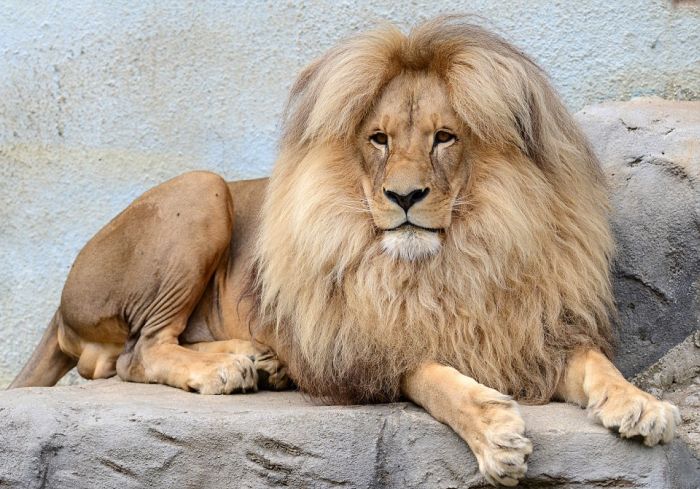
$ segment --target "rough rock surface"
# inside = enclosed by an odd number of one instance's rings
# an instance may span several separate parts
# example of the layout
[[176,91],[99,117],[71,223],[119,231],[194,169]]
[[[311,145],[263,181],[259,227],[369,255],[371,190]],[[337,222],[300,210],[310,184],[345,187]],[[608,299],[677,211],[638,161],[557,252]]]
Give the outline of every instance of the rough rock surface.
[[[410,403],[345,407],[313,405],[296,392],[225,396],[201,396],[162,386],[124,383],[110,380],[69,387],[20,389],[0,393],[0,488],[84,488],[175,487],[240,488],[288,486],[292,487],[413,488],[483,487],[485,483],[466,444],[450,430]],[[635,441],[623,440],[587,419],[582,409],[562,403],[521,409],[535,447],[523,487],[596,487],[695,488],[700,480],[700,463],[678,439],[668,446],[648,448]]]
[[641,388],[657,396],[673,403],[679,407],[683,420],[679,428],[679,435],[689,446],[696,456],[700,459],[700,331],[697,331],[683,342],[672,349],[657,362],[648,369],[635,377],[632,381]]
[[610,185],[613,205],[612,222],[618,249],[614,273],[614,283],[619,312],[619,344],[616,363],[626,376],[633,376],[657,360],[667,351],[700,327],[700,102],[678,102],[652,98],[643,98],[625,102],[609,102],[584,109],[577,114],[577,119],[590,139],[601,161]]

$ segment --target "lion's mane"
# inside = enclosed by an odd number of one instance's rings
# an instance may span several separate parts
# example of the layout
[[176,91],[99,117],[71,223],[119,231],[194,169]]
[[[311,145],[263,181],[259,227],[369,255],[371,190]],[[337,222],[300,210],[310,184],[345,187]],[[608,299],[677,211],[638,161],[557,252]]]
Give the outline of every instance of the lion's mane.
[[[497,36],[457,18],[445,16],[417,27],[407,36],[391,26],[344,41],[304,70],[292,88],[279,156],[268,187],[251,280],[256,299],[254,334],[267,327],[284,347],[292,378],[309,394],[338,402],[378,402],[398,399],[402,375],[428,360],[449,365],[485,384],[527,402],[547,402],[552,396],[563,371],[567,353],[579,347],[597,347],[609,355],[611,342],[609,261],[613,246],[607,218],[608,204],[602,175],[595,156],[539,67],[521,52]],[[455,111],[487,150],[470,160],[471,174],[440,253],[420,261],[397,261],[383,253],[370,214],[366,211],[360,184],[362,167],[355,144],[357,129],[388,82],[403,70],[423,70],[435,73],[445,82]]]

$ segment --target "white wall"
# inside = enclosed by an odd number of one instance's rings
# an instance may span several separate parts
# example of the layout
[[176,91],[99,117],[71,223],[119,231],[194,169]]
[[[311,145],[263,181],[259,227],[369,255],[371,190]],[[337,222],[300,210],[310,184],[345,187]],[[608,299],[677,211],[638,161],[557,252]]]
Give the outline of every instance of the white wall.
[[467,11],[484,16],[486,23],[530,53],[549,73],[572,111],[597,101],[655,94],[670,98],[698,98],[700,94],[700,7],[672,5],[670,1],[599,0],[559,1],[443,1],[409,0],[400,2],[311,0],[306,2],[254,1],[225,2],[209,0],[184,2],[104,1],[73,2],[0,1],[0,338],[0,387],[6,384],[26,359],[57,304],[63,280],[82,244],[133,198],[156,183],[189,169],[207,168],[233,179],[267,175],[274,160],[278,121],[289,84],[300,68],[345,35],[369,28],[379,20],[391,20],[405,27],[436,14]]

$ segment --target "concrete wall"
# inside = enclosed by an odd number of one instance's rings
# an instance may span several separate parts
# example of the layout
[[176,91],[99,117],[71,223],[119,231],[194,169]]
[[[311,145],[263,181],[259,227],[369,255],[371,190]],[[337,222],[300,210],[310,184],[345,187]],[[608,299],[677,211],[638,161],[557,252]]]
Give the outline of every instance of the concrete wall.
[[189,169],[206,168],[233,179],[267,175],[273,163],[278,122],[289,83],[300,68],[343,36],[365,29],[386,18],[405,27],[439,13],[468,11],[481,15],[489,25],[528,51],[549,73],[572,111],[601,100],[656,94],[668,98],[694,99],[700,97],[700,8],[687,3],[674,5],[669,1],[514,1],[508,2],[415,0],[398,2],[309,0],[305,2],[222,1],[158,2],[96,0],[80,2],[0,2],[0,338],[0,387],[4,386],[28,356],[58,302],[62,283],[80,246],[109,219],[149,186]]

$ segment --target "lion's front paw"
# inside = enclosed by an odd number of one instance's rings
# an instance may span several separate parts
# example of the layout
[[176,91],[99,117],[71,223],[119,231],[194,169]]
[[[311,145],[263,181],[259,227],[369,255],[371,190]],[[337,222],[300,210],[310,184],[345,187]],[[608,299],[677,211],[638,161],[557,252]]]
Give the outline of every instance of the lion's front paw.
[[281,362],[272,350],[268,350],[254,355],[254,363],[258,374],[259,382],[260,389],[281,390],[288,388],[290,384],[286,366]]
[[190,372],[187,385],[190,389],[206,395],[217,394],[229,394],[235,392],[248,392],[257,390],[258,379],[255,364],[248,356],[240,354],[216,354],[217,359],[208,362],[199,369]]
[[590,401],[588,408],[590,416],[599,421],[607,428],[616,429],[622,437],[627,438],[642,436],[645,445],[653,446],[660,442],[669,443],[673,438],[676,427],[682,421],[677,407],[668,402],[661,401],[631,385],[609,387],[603,395]]
[[517,403],[505,396],[495,391],[494,398],[480,403],[476,426],[481,431],[471,437],[470,444],[478,462],[480,470],[490,484],[495,485],[515,486],[524,477],[527,470],[527,458],[532,452],[532,444],[529,439],[525,437],[525,424],[519,412]]
[[527,458],[532,451],[532,445],[529,439],[520,433],[505,430],[495,432],[486,436],[489,447],[478,458],[480,470],[490,484],[496,485],[515,486],[524,477],[527,470]]

